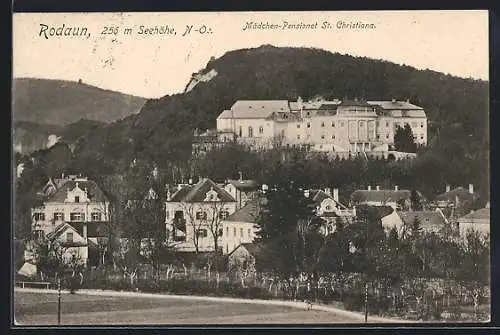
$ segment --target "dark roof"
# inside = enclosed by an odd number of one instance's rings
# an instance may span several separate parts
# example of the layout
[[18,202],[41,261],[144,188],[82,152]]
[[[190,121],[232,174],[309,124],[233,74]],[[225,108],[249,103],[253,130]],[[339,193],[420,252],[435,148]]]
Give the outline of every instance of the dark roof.
[[419,221],[422,227],[433,227],[440,228],[447,223],[445,219],[439,212],[435,211],[398,211],[397,213],[405,224],[408,225],[412,225],[416,217]]
[[170,202],[202,202],[205,200],[207,192],[208,192],[212,189],[216,192],[219,198],[223,202],[234,202],[236,201],[230,194],[215,183],[211,180],[206,178],[198,182],[197,184],[185,186],[173,194]]
[[455,202],[457,195],[459,199],[459,201],[467,201],[471,202],[475,200],[478,196],[477,194],[471,194],[468,189],[467,189],[463,187],[458,187],[453,189],[448,192],[442,193],[435,197],[435,201],[444,201]]
[[264,244],[260,243],[243,243],[239,245],[227,256],[231,256],[235,251],[241,247],[245,248],[248,252],[251,255],[255,257],[258,256],[264,250],[265,246]]
[[257,190],[259,187],[256,181],[252,180],[228,180],[228,183],[232,184],[234,186],[238,189],[247,190]]
[[256,223],[260,213],[261,205],[261,199],[257,198],[251,200],[244,206],[242,208],[235,212],[225,219],[225,221],[234,222],[243,222]]
[[459,220],[471,221],[476,220],[490,220],[490,208],[483,208],[476,211],[470,213],[460,218]]
[[346,99],[348,100],[343,100],[339,105],[338,103],[339,108],[341,105],[342,107],[346,106],[350,106],[367,107],[373,109],[374,106],[370,104],[369,105],[366,101],[358,100],[359,101],[352,100]]
[[87,237],[91,238],[104,237],[108,237],[109,235],[109,227],[108,222],[102,221],[104,222],[71,222],[67,223],[70,224],[79,234],[83,236],[83,225],[86,224],[87,226]]
[[51,195],[48,195],[45,199],[45,201],[50,202],[64,202],[67,196],[67,190],[70,189],[71,190],[75,188],[77,184],[79,188],[83,190],[87,189],[88,198],[93,202],[103,202],[107,200],[103,192],[96,182],[89,180],[78,179],[76,180],[59,180],[55,183],[59,186],[56,192]]
[[315,203],[320,204],[323,200],[328,199],[334,199],[322,190],[310,190],[309,192],[309,196]]
[[396,202],[402,200],[410,199],[411,195],[411,190],[378,190],[380,191],[374,190],[355,190],[351,196],[351,200],[357,203],[370,201],[377,202],[385,202],[394,201]]

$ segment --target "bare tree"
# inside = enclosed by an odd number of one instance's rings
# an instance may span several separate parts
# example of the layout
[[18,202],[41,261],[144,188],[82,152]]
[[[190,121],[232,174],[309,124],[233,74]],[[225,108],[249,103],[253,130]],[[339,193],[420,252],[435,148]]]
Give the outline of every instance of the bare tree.
[[214,251],[217,252],[219,248],[219,239],[222,234],[223,224],[223,220],[229,216],[229,213],[226,208],[226,203],[222,201],[214,201],[210,203],[209,212],[210,212],[207,216],[206,220],[206,224],[212,236],[214,244]]
[[[196,253],[199,253],[200,239],[200,233],[206,223],[206,219],[203,218],[208,214],[203,211],[197,211],[196,204],[192,203],[181,203],[181,207],[188,218],[188,224],[192,229],[193,233],[189,236],[185,237],[190,238],[194,246]],[[188,235],[187,230],[185,235]]]

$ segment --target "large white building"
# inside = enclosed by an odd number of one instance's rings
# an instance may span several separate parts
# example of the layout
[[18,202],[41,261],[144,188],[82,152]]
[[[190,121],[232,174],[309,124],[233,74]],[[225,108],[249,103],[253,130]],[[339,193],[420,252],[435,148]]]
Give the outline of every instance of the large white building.
[[394,135],[398,126],[403,127],[407,124],[411,127],[416,145],[427,145],[427,118],[423,108],[412,104],[408,101],[383,101],[341,100],[305,102],[299,97],[296,102],[284,100],[236,101],[229,110],[225,110],[217,117],[217,131],[220,142],[229,141],[235,136],[238,142],[250,145],[255,148],[268,148],[276,145],[293,146],[307,146],[315,151],[328,152],[364,152],[389,151],[394,143]]

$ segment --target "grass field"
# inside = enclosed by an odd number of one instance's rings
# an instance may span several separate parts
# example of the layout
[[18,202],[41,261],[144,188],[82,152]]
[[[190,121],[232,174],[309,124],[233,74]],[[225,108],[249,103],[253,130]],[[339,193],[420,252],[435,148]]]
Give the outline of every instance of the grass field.
[[[360,318],[348,317],[332,312],[314,310],[308,311],[304,309],[282,306],[243,303],[185,300],[173,297],[163,298],[116,297],[95,296],[80,294],[72,295],[65,293],[62,297],[62,310],[61,325],[139,325],[152,324],[156,325],[193,324],[298,324],[358,323],[364,321]],[[57,294],[43,293],[15,292],[14,299],[16,325],[57,325]]]

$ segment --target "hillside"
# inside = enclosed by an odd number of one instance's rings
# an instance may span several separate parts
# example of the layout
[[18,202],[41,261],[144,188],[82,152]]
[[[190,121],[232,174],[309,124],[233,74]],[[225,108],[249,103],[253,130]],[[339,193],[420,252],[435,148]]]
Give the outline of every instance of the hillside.
[[105,123],[89,120],[82,119],[74,123],[64,126],[42,124],[26,121],[22,121],[14,122],[13,127],[13,142],[14,150],[22,154],[29,154],[38,150],[44,149],[53,144],[55,139],[66,142],[68,144],[72,145],[76,144],[77,140],[86,135],[92,130],[94,130],[98,127],[105,125]]
[[413,165],[415,179],[439,188],[444,182],[455,184],[473,183],[486,192],[489,186],[488,82],[459,78],[428,70],[421,70],[388,62],[332,53],[323,50],[303,48],[278,48],[266,45],[255,49],[245,49],[228,52],[218,59],[213,59],[198,74],[218,73],[209,80],[197,82],[188,92],[147,101],[140,113],[111,124],[95,129],[80,141],[75,151],[72,165],[90,173],[109,174],[131,159],[140,156],[165,167],[174,163],[186,164],[190,157],[190,149],[193,128],[204,129],[214,127],[216,118],[223,109],[228,108],[238,99],[295,99],[299,96],[308,99],[318,95],[328,98],[361,97],[371,100],[410,99],[412,103],[425,107],[429,120],[429,147]]
[[28,121],[40,124],[48,124],[64,126],[82,119],[92,120],[109,123],[138,112],[147,99],[102,89],[79,82],[29,78],[16,78],[13,83],[13,121]]

